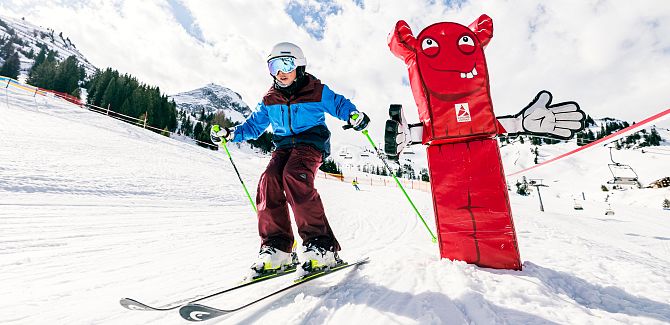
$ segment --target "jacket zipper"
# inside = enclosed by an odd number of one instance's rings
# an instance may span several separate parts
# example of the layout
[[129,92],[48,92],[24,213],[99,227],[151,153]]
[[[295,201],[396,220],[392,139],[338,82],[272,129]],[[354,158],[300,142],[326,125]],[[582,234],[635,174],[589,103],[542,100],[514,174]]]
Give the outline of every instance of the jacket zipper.
[[295,134],[292,128],[291,121],[291,106],[290,99],[287,103],[288,115],[288,119],[289,129],[291,133],[291,134]]
[[283,124],[285,122],[284,113],[284,108],[282,107],[280,107],[281,111],[281,118],[283,120],[281,120]]

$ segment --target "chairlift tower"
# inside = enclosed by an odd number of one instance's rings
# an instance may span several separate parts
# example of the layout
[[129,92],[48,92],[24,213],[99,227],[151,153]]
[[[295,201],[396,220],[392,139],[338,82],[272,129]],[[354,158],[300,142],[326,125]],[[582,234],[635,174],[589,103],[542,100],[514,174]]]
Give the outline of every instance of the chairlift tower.
[[548,187],[548,185],[541,184],[543,179],[530,179],[529,181],[529,185],[532,186],[536,187],[540,204],[540,211],[544,213],[544,209],[540,191],[540,187]]

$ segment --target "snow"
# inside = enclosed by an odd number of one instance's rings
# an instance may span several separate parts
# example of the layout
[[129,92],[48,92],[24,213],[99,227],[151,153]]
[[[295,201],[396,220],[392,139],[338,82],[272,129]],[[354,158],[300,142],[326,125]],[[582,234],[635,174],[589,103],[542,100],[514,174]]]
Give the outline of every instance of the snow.
[[[257,253],[256,219],[226,154],[171,139],[55,99],[35,97],[8,89],[0,97],[0,190],[0,324],[185,324],[177,312],[145,312],[126,310],[117,303],[121,297],[130,297],[157,306],[188,297],[203,295],[237,284]],[[399,324],[657,324],[670,323],[670,211],[661,210],[662,198],[670,198],[670,188],[602,192],[599,186],[609,178],[607,148],[592,149],[534,170],[526,176],[543,179],[542,197],[546,212],[539,212],[537,193],[525,197],[510,193],[524,271],[484,269],[458,261],[440,260],[437,248],[398,189],[363,185],[359,193],[350,184],[324,179],[316,179],[330,223],[343,247],[341,255],[346,261],[369,255],[371,262],[363,267],[327,276],[237,313],[212,320],[210,324],[340,324],[344,323]],[[636,168],[644,184],[667,175],[668,157],[627,150],[615,151],[616,158]],[[289,284],[290,276],[247,287],[238,292],[204,301],[213,307],[234,308],[274,288]],[[252,195],[268,158],[230,145],[231,153]],[[510,173],[533,164],[528,144],[502,147],[506,172]],[[426,192],[407,190],[422,214],[434,229],[431,196]],[[542,155],[553,156],[571,149],[574,143],[539,147]],[[584,191],[583,211],[572,210],[574,197],[580,199]],[[606,194],[616,214],[604,216]],[[515,176],[508,180],[514,189]]]
[[[20,45],[15,44],[15,50],[20,49],[28,53],[31,49],[36,57],[40,51],[40,44],[44,45],[49,49],[57,52],[58,60],[61,61],[70,56],[75,56],[80,64],[84,67],[87,75],[92,75],[97,70],[76,48],[72,43],[67,36],[48,28],[38,27],[24,20],[0,15],[0,19],[6,23],[13,29],[17,36],[24,44]],[[21,79],[27,78],[28,72],[34,63],[34,59],[28,59],[22,52],[18,51],[21,63]],[[0,37],[4,37],[9,38],[11,35],[6,31],[4,27],[0,26]],[[53,40],[49,35],[53,35]]]

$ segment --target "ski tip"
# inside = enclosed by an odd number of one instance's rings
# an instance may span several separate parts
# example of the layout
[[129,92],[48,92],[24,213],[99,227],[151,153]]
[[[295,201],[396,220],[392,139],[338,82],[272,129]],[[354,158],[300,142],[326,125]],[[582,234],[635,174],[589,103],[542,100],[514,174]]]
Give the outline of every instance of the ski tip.
[[154,309],[140,302],[130,298],[121,298],[119,302],[121,306],[122,306],[127,309],[132,310],[138,310],[143,311],[152,310]]
[[180,316],[186,320],[196,322],[203,321],[226,314],[228,312],[206,306],[198,304],[189,304],[184,306],[179,309]]

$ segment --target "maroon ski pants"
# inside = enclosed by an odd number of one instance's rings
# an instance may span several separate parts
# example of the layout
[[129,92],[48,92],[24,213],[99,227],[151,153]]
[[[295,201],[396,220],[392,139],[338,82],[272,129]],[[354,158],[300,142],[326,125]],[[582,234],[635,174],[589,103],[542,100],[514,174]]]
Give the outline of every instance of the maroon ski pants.
[[309,145],[300,145],[294,148],[279,149],[273,152],[272,157],[258,184],[256,203],[258,210],[258,226],[263,245],[269,245],[286,252],[290,252],[294,239],[291,227],[288,205],[292,208],[299,235],[305,243],[317,238],[332,241],[335,248],[339,251],[339,246],[328,223],[320,196],[314,186],[315,175],[322,162],[322,153]]

